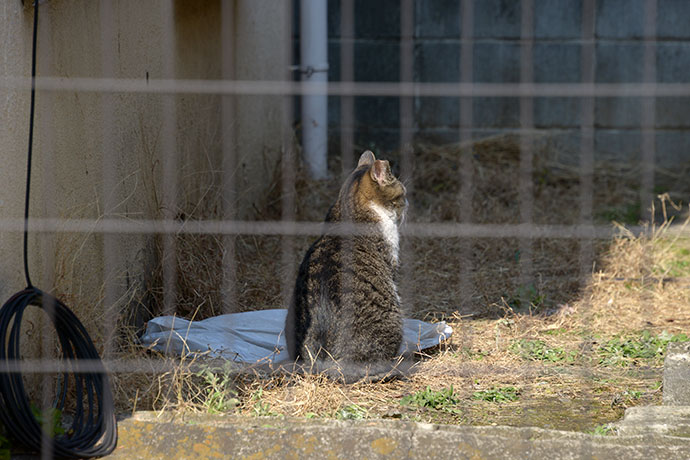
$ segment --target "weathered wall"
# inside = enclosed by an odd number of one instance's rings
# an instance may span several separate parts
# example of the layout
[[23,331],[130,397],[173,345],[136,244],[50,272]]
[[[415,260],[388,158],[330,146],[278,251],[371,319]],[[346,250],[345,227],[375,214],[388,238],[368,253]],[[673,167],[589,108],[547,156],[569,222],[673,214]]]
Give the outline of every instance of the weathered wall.
[[[107,217],[150,218],[155,213],[148,195],[153,177],[148,170],[160,153],[152,143],[160,124],[160,104],[156,96],[61,91],[37,91],[31,216],[97,219]],[[161,77],[161,2],[117,1],[112,4],[110,17],[103,17],[100,2],[77,0],[54,0],[40,5],[39,24],[38,76],[101,78],[109,58],[113,65],[113,77],[128,78]],[[30,239],[30,266],[34,284],[44,289],[56,287],[98,340],[105,312],[100,308],[106,277],[110,283],[111,301],[117,300],[144,275],[146,237],[128,235],[108,237],[114,260],[106,260],[106,239],[98,233],[47,233]],[[22,218],[28,123],[29,91],[8,90],[1,99],[2,172],[7,185],[0,190],[3,217]],[[29,77],[30,71],[31,37],[33,9],[16,1],[3,2],[0,30],[7,31],[3,41],[2,77]],[[1,251],[6,256],[0,266],[1,296],[5,298],[24,284],[21,278],[21,234],[3,232],[0,236]],[[103,33],[103,23],[110,20],[112,36]],[[105,42],[114,46],[106,56],[103,52]]]
[[[643,82],[643,60],[644,0],[594,0],[595,44],[595,81],[603,83]],[[581,82],[582,14],[583,0],[534,0],[534,23],[533,74],[536,82],[553,83]],[[521,0],[475,0],[473,18],[473,55],[471,79],[476,82],[511,83],[520,81]],[[460,51],[461,21],[460,0],[414,0],[414,79],[419,82],[460,82]],[[354,76],[357,81],[398,81],[400,72],[400,0],[354,0]],[[599,155],[635,161],[640,156],[642,112],[641,98],[597,98],[595,108],[595,147]],[[674,0],[658,0],[656,27],[656,80],[665,83],[690,82],[690,28],[686,25],[690,12],[690,2]],[[672,97],[657,99],[655,116],[657,162],[667,168],[688,161],[690,146],[690,97]],[[385,150],[397,148],[399,141],[399,104],[397,98],[357,97],[355,101],[355,140],[362,148],[372,144]],[[459,102],[457,98],[419,98],[415,100],[415,130],[418,137],[439,142],[456,142],[459,137]],[[538,129],[560,130],[560,136],[576,142],[580,123],[580,101],[575,98],[537,98],[534,103],[534,124]],[[478,137],[520,127],[520,110],[518,98],[474,98],[473,127]],[[329,0],[329,80],[340,80],[340,0]],[[338,98],[330,98],[329,117],[334,150],[339,146],[337,139],[340,125],[340,107]]]
[[[256,200],[260,199],[280,154],[282,139],[282,98],[238,98],[233,117],[237,133],[237,165],[224,165],[222,157],[220,96],[107,93],[41,90],[37,92],[31,215],[43,217],[157,219],[168,204],[162,190],[164,164],[177,154],[177,206],[204,201],[207,190],[221,188],[222,166],[230,167],[229,175],[243,178],[237,187],[244,192],[240,213],[250,218]],[[221,1],[157,0],[115,0],[109,3],[86,0],[48,0],[40,5],[38,76],[139,79],[179,78],[183,79],[221,79]],[[30,237],[30,259],[33,284],[48,290],[55,285],[97,338],[103,328],[104,313],[98,305],[105,296],[107,308],[124,303],[151,269],[151,235],[50,234]],[[11,78],[29,78],[33,8],[15,0],[5,0],[0,7],[0,79],[5,83],[0,98],[0,182],[0,217],[22,218],[29,111],[29,91],[12,87]],[[287,26],[285,11],[269,1],[233,1],[236,77],[246,79],[279,79],[285,75],[284,47],[274,46]],[[22,287],[21,233],[0,231],[0,296],[4,299]],[[166,137],[165,122],[171,98],[174,109],[172,137]]]
[[[231,78],[250,81],[265,80],[273,81],[286,79],[289,63],[284,44],[288,26],[288,2],[276,2],[272,0],[237,0],[230,3],[230,23],[222,25],[221,0],[176,0],[175,18],[177,47],[176,62],[178,78],[201,79]],[[252,218],[256,210],[261,208],[266,188],[270,183],[281,154],[283,126],[283,105],[286,98],[279,96],[243,95],[228,97],[232,108],[225,123],[231,126],[232,136],[228,137],[233,157],[234,173],[229,177],[236,191],[234,205],[240,218]],[[216,95],[183,95],[178,98],[180,111],[186,114],[179,120],[181,156],[181,166],[185,172],[183,178],[190,186],[182,200],[192,202],[208,195],[205,182],[215,170],[218,181],[224,180],[220,171],[223,165],[222,150],[221,97]],[[231,42],[232,63],[224,76],[222,66],[222,27],[227,27]]]

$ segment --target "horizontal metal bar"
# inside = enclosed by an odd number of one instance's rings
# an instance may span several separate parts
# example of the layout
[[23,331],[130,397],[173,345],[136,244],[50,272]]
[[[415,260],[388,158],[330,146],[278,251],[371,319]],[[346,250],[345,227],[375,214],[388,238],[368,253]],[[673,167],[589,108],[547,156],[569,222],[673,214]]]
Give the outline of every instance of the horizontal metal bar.
[[[36,89],[47,91],[95,92],[104,93],[214,94],[231,95],[307,95],[399,97],[404,96],[431,97],[622,97],[674,97],[690,95],[690,83],[530,83],[473,83],[469,82],[451,83],[387,82],[329,82],[253,81],[216,80],[130,79],[58,77],[36,77]],[[28,90],[31,86],[30,78],[4,77],[0,79],[0,88],[8,90]]]
[[233,363],[225,360],[211,359],[197,353],[193,353],[186,357],[152,358],[138,358],[107,360],[72,360],[50,359],[33,359],[9,360],[0,362],[0,374],[7,373],[37,374],[42,373],[101,373],[104,369],[107,374],[115,373],[132,374],[161,374],[179,369],[194,372],[210,367],[221,367],[225,364],[239,368],[247,367],[246,363]]
[[[72,219],[32,218],[29,225],[29,231],[39,233],[87,233],[110,234],[206,234],[229,235],[262,235],[315,236],[328,232],[335,235],[365,234],[371,231],[367,224],[331,224],[320,222],[270,221],[198,220],[193,221],[159,220],[89,219]],[[427,238],[446,237],[499,238],[523,238],[608,239],[620,232],[612,225],[593,225],[587,224],[567,225],[511,224],[485,224],[445,222],[428,223],[408,222],[400,228],[402,236]],[[22,232],[24,228],[24,220],[15,218],[0,219],[0,232]],[[690,228],[678,225],[667,228],[667,234],[690,236]],[[647,227],[639,226],[626,227],[634,236],[650,231]]]

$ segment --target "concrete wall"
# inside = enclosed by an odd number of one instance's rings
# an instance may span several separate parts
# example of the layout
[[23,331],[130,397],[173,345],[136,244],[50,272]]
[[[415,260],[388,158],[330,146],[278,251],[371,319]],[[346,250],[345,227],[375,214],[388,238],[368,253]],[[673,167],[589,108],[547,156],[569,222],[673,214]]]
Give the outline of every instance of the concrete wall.
[[[237,164],[223,163],[221,96],[132,94],[61,91],[37,91],[31,215],[40,217],[146,219],[159,217],[166,206],[203,202],[206,191],[222,188],[222,167],[230,168],[227,175],[239,177],[237,197],[243,198],[237,212],[250,218],[280,155],[283,131],[281,98],[255,98],[238,101],[230,116],[235,122]],[[114,0],[106,3],[89,0],[49,0],[40,5],[38,76],[144,79],[174,78],[217,79],[222,77],[220,0]],[[102,331],[104,313],[93,308],[105,298],[107,307],[126,301],[126,294],[143,281],[151,267],[151,236],[59,233],[30,237],[31,274],[35,285],[47,290],[57,285],[70,304],[96,336]],[[268,1],[236,0],[232,4],[235,19],[233,40],[236,77],[248,79],[279,79],[286,74],[285,49],[274,45],[289,24],[285,10]],[[0,92],[0,181],[0,217],[22,218],[29,114],[29,91],[9,86]],[[0,79],[29,77],[33,8],[16,0],[5,0],[0,7]],[[21,233],[1,231],[0,236],[0,299],[23,287]],[[177,193],[167,198],[161,193],[164,165],[177,156]],[[165,118],[172,121],[172,139],[166,137]],[[165,113],[172,97],[174,114]]]
[[[185,114],[178,119],[179,129],[178,142],[180,146],[183,189],[182,201],[193,203],[203,197],[208,199],[208,185],[219,186],[223,176],[222,139],[226,134],[232,150],[231,180],[236,191],[233,205],[239,217],[251,219],[262,206],[262,201],[282,152],[283,118],[284,97],[255,95],[225,97],[230,103],[230,111],[225,121],[221,120],[222,98],[216,95],[183,95],[178,98],[178,109]],[[230,12],[226,19],[233,21],[225,25],[231,41],[229,52],[233,62],[223,71],[222,13],[221,0],[175,0],[177,78],[186,79],[210,79],[233,78],[239,80],[282,80],[286,78],[289,65],[286,46],[282,46],[289,26],[288,2],[276,2],[272,0],[236,0],[225,3]],[[214,183],[209,184],[209,178],[215,178]]]
[[[644,0],[595,0],[595,81],[604,83],[643,82],[643,56]],[[564,83],[581,82],[582,0],[534,0],[534,24],[533,73],[535,82]],[[475,0],[473,18],[473,73],[471,79],[476,82],[519,82],[520,75],[521,0]],[[414,0],[414,79],[419,82],[460,82],[460,41],[461,31],[460,0]],[[355,35],[354,50],[354,74],[357,81],[398,81],[400,72],[400,0],[354,0]],[[690,14],[690,2],[679,0],[657,0],[656,80],[665,83],[690,81],[690,29],[687,25]],[[599,98],[595,104],[596,149],[600,154],[615,158],[636,159],[640,155],[641,98]],[[657,99],[655,117],[657,161],[668,168],[687,161],[690,144],[690,96]],[[355,140],[362,148],[372,144],[385,150],[396,149],[399,142],[399,105],[396,98],[359,97],[355,101]],[[418,137],[439,142],[455,142],[459,137],[459,101],[455,98],[415,98],[415,130]],[[561,137],[576,139],[580,123],[580,101],[573,98],[536,98],[534,105],[535,128],[561,131]],[[475,132],[480,136],[520,127],[520,107],[517,98],[485,98],[474,98],[473,115]],[[329,42],[330,80],[340,80],[340,0],[329,0]],[[334,150],[339,146],[337,139],[340,122],[339,98],[331,98],[329,116]]]

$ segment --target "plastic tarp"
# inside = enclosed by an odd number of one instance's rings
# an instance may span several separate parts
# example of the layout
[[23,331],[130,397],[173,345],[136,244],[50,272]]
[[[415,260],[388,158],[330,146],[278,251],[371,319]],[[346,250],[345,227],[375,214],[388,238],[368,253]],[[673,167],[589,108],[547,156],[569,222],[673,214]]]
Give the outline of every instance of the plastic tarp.
[[[246,363],[269,362],[277,364],[289,361],[283,329],[287,310],[283,309],[271,309],[221,315],[198,321],[190,321],[174,316],[165,316],[154,318],[147,323],[146,331],[140,340],[144,346],[170,355],[185,356],[197,353],[205,353],[211,357],[221,357],[232,361]],[[418,351],[438,345],[441,341],[450,337],[453,331],[445,322],[429,323],[418,320],[404,318],[404,337],[399,353]]]

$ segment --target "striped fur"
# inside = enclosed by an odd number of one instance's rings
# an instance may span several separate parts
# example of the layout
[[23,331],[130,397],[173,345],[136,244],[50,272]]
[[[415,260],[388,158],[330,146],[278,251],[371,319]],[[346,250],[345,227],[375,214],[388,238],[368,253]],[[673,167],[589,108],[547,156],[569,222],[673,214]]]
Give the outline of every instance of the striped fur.
[[361,157],[357,167],[346,180],[341,188],[338,199],[327,214],[326,222],[354,222],[370,229],[363,234],[342,236],[325,233],[308,250],[300,266],[286,322],[286,337],[290,358],[310,362],[335,361],[346,364],[348,369],[359,364],[370,367],[376,363],[391,362],[397,355],[402,339],[402,311],[395,281],[398,265],[398,228],[406,209],[405,188],[392,174],[388,162],[375,159],[373,154],[367,151]]

